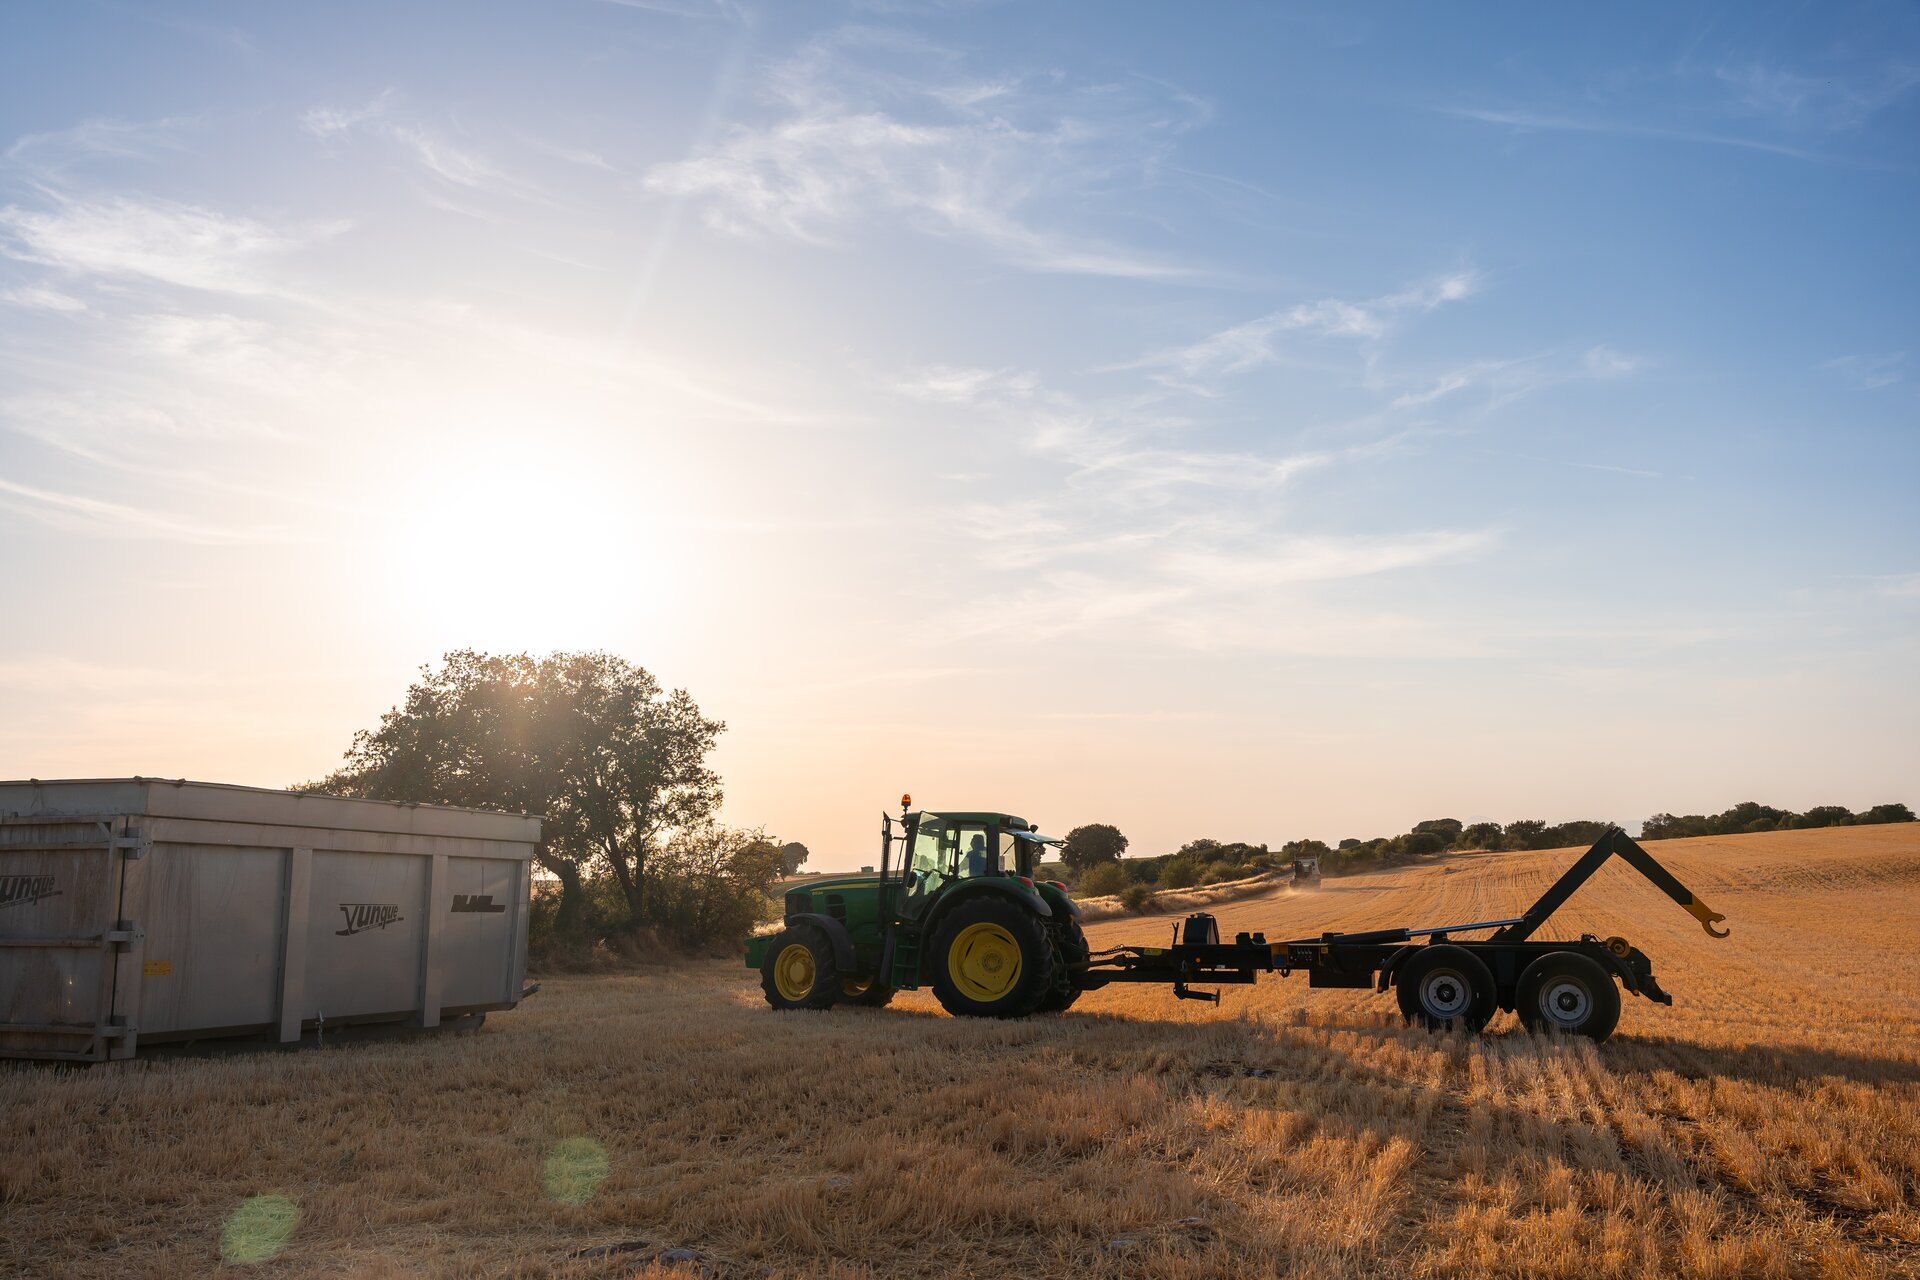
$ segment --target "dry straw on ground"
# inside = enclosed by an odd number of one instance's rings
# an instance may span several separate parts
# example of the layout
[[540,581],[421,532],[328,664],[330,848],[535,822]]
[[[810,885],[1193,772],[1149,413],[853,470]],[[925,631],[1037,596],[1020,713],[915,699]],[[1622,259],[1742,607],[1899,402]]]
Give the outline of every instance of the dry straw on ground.
[[[1718,944],[1625,868],[1611,867],[1565,910],[1561,930],[1627,935],[1647,951],[1679,1004],[1669,1011],[1632,998],[1609,1045],[1528,1037],[1503,1016],[1481,1041],[1403,1030],[1385,998],[1273,978],[1204,1007],[1147,987],[1092,993],[1071,1014],[1008,1024],[955,1021],[917,994],[886,1010],[774,1015],[746,970],[717,962],[649,976],[564,978],[478,1034],[66,1070],[0,1069],[7,1139],[0,1167],[0,1270],[36,1276],[201,1276],[239,1249],[262,1275],[621,1276],[647,1273],[660,1248],[694,1249],[714,1275],[1028,1276],[1920,1276],[1920,825],[1664,842],[1655,848],[1735,929]],[[1289,934],[1384,923],[1437,924],[1503,914],[1529,900],[1570,854],[1476,855],[1223,906],[1222,926]],[[1098,924],[1098,942],[1165,938],[1167,917]],[[636,1240],[647,1245],[582,1259],[579,1249]]]

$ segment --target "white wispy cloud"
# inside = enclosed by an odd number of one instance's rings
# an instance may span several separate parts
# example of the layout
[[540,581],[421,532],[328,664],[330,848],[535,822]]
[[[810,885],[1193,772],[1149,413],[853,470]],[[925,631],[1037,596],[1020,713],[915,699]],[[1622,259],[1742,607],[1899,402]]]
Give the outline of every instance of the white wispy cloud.
[[1592,347],[1577,357],[1560,351],[1500,360],[1478,360],[1443,372],[1418,389],[1399,394],[1390,401],[1390,408],[1401,411],[1428,407],[1464,392],[1480,392],[1487,406],[1500,406],[1554,386],[1585,381],[1607,381],[1625,377],[1643,368],[1646,360],[1603,346]]
[[344,106],[316,105],[303,112],[299,119],[304,130],[321,139],[331,139],[349,132],[358,126],[383,118],[393,98],[392,90],[386,90],[367,102],[356,106]]
[[914,371],[899,378],[892,384],[895,391],[916,399],[954,403],[972,402],[993,391],[1021,397],[1031,395],[1040,385],[1035,373],[1006,370],[992,370],[936,365]]
[[360,133],[386,141],[410,157],[431,178],[454,187],[523,196],[537,195],[534,186],[507,173],[489,157],[470,147],[452,141],[418,121],[400,118],[396,94],[390,89],[358,106],[315,105],[299,116],[302,129],[327,143]]
[[737,22],[746,20],[747,12],[737,0],[600,0],[612,6],[679,18],[696,19],[721,19]]
[[0,303],[28,309],[41,310],[72,314],[85,313],[88,309],[87,303],[68,294],[43,286],[36,285],[0,290]]
[[423,129],[408,125],[393,124],[387,127],[386,134],[407,149],[434,176],[455,185],[472,188],[499,187],[508,181],[505,174],[490,161],[476,152],[458,147]]
[[1803,160],[1845,163],[1843,159],[1796,146],[1760,139],[1711,131],[1640,124],[1628,121],[1516,109],[1493,109],[1472,107],[1444,106],[1433,110],[1457,118],[1533,131],[1585,133],[1728,147],[1773,154]]
[[270,530],[227,528],[184,519],[172,515],[90,497],[39,488],[0,478],[0,504],[38,521],[72,531],[110,536],[206,545],[253,542],[272,535]]
[[1588,373],[1597,378],[1610,378],[1628,375],[1644,367],[1645,362],[1643,358],[1620,352],[1604,345],[1598,345],[1588,350],[1583,357],[1583,363]]
[[1283,536],[1239,550],[1217,550],[1204,554],[1185,552],[1168,555],[1162,565],[1169,573],[1187,582],[1238,587],[1264,587],[1290,583],[1334,581],[1465,559],[1482,553],[1494,545],[1498,538],[1491,530],[1432,530],[1400,535],[1312,536]]
[[1902,381],[1906,373],[1906,355],[1903,351],[1876,355],[1855,354],[1838,357],[1824,362],[1821,367],[1838,373],[1858,390],[1879,390]]
[[1920,84],[1920,65],[1898,63],[1880,67],[1813,75],[1758,61],[1719,67],[1715,73],[1717,80],[1748,113],[1820,130],[1843,131],[1859,129],[1880,112],[1893,105]]
[[131,196],[85,199],[54,196],[52,207],[33,209],[11,204],[0,208],[0,254],[77,274],[141,278],[195,289],[243,294],[265,293],[272,288],[267,268],[283,255],[341,232],[346,224],[276,225],[191,204]]
[[1380,340],[1407,314],[1430,312],[1441,305],[1467,298],[1484,288],[1484,278],[1473,269],[1450,273],[1391,294],[1357,302],[1334,298],[1299,303],[1217,332],[1197,342],[1157,352],[1113,368],[1155,370],[1158,381],[1205,393],[1213,380],[1277,363],[1281,357],[1280,340],[1285,336]]
[[[958,489],[950,524],[969,541],[981,571],[1013,576],[1002,608],[935,613],[928,632],[946,639],[991,635],[1025,642],[1125,625],[1182,647],[1282,646],[1281,636],[1246,630],[1244,619],[1269,614],[1276,600],[1331,582],[1438,568],[1484,555],[1498,545],[1498,533],[1485,529],[1418,529],[1368,534],[1316,532],[1298,527],[1286,497],[1305,474],[1393,456],[1399,436],[1336,448],[1266,451],[1241,445],[1211,444],[1205,424],[1158,412],[1150,399],[1085,400],[1048,386],[1032,373],[941,366],[894,380],[895,391],[1015,432],[1015,444],[1033,461],[1021,474],[1044,479],[1039,492],[968,497]],[[1406,307],[1459,290],[1438,287],[1395,295]],[[1338,634],[1357,644],[1356,623],[1342,630],[1323,612],[1322,639]],[[1404,629],[1396,621],[1365,644],[1385,643]]]
[[1920,602],[1920,572],[1906,574],[1876,575],[1871,578],[1876,594],[1895,599]]
[[6,159],[41,172],[62,172],[78,162],[95,159],[137,159],[182,149],[184,131],[198,123],[196,116],[179,116],[147,121],[124,121],[107,118],[91,118],[69,128],[22,135],[5,150]]
[[[1143,81],[1065,89],[1004,77],[971,80],[953,73],[954,55],[886,32],[852,29],[815,41],[768,73],[773,119],[758,125],[738,125],[685,160],[655,165],[643,179],[647,191],[696,201],[709,225],[734,234],[778,236],[816,245],[836,245],[849,228],[878,217],[897,217],[926,232],[980,243],[1008,262],[1039,271],[1166,280],[1193,274],[1186,266],[1092,237],[1040,225],[1044,211],[1103,182],[1144,179],[1178,134],[1199,119],[1192,98]],[[912,64],[906,72],[882,66],[888,59]]]

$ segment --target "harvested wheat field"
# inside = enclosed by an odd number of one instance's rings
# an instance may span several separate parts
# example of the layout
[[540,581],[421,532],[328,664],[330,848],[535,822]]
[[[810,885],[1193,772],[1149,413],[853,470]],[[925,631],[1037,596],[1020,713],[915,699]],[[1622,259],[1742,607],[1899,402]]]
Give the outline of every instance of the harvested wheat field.
[[[1920,824],[1663,842],[1652,849],[1734,929],[1721,943],[1624,866],[1611,865],[1565,909],[1553,933],[1623,933],[1648,952],[1676,1008],[1629,998],[1619,1031],[1607,1045],[1528,1036],[1503,1014],[1482,1040],[1404,1030],[1386,997],[1271,978],[1209,1007],[1146,986],[1091,993],[1072,1013],[1006,1025],[952,1020],[921,992],[884,1009],[773,1015],[746,970],[720,962],[637,976],[563,978],[477,1034],[60,1070],[17,1066],[0,1072],[8,1144],[0,1172],[0,1267],[31,1276],[194,1276],[249,1255],[287,1243],[260,1275],[621,1276],[647,1270],[661,1249],[687,1248],[709,1275],[1250,1276],[1920,1276]],[[1262,927],[1272,936],[1381,924],[1437,924],[1502,915],[1526,903],[1573,854],[1470,855],[1222,906],[1222,931]],[[1096,944],[1166,937],[1168,917],[1096,924]],[[579,1258],[581,1249],[643,1241],[624,1251]]]

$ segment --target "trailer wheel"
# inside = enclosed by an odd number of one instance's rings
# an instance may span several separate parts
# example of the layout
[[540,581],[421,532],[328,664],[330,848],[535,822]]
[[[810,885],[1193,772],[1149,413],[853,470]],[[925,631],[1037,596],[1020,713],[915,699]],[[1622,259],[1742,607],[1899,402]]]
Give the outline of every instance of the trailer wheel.
[[783,929],[769,944],[761,969],[763,991],[770,1006],[777,1010],[829,1008],[843,994],[831,942],[822,930],[806,923]]
[[996,895],[976,897],[959,903],[939,922],[929,960],[935,994],[947,1012],[959,1016],[1014,1018],[1031,1015],[1053,987],[1054,949],[1039,918],[1021,904]]
[[1523,971],[1516,993],[1517,1012],[1524,1025],[1532,1032],[1556,1030],[1585,1036],[1599,1043],[1606,1040],[1617,1025],[1621,1010],[1620,994],[1610,974],[1590,956],[1564,951],[1544,954]]
[[1407,1022],[1437,1030],[1457,1027],[1478,1033],[1491,1018],[1497,1007],[1497,994],[1492,974],[1484,962],[1467,949],[1447,944],[1422,946],[1402,964],[1396,976],[1398,1005]]

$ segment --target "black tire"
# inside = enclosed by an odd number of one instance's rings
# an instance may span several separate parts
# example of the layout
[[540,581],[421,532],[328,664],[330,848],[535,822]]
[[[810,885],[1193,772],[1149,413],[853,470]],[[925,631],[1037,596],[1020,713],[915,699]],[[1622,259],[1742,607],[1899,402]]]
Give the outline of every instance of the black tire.
[[[763,992],[770,1006],[778,1010],[797,1009],[828,1009],[842,996],[842,987],[831,942],[822,929],[807,924],[784,928],[770,943],[761,967]],[[794,949],[804,949],[804,960]]]
[[1492,975],[1485,963],[1467,949],[1448,944],[1422,946],[1400,966],[1396,976],[1398,1007],[1408,1022],[1437,1031],[1456,1027],[1478,1033],[1492,1017],[1497,1007],[1497,992]]
[[1031,1015],[1054,987],[1054,948],[1039,917],[1021,904],[996,895],[973,897],[956,905],[939,923],[929,958],[935,995],[944,1008],[955,1016],[1015,1018]]
[[1072,1007],[1082,993],[1076,981],[1086,967],[1091,951],[1079,921],[1070,919],[1050,930],[1056,968],[1054,984],[1035,1008],[1038,1013],[1063,1012]]
[[1579,953],[1562,951],[1540,956],[1523,971],[1516,992],[1516,1011],[1528,1030],[1538,1033],[1557,1031],[1585,1036],[1598,1043],[1606,1040],[1617,1026],[1621,1010],[1621,998],[1612,976],[1599,962]]
[[864,1007],[876,1008],[885,1007],[894,998],[895,990],[883,983],[876,976],[863,981],[852,978],[842,978],[840,1003]]

